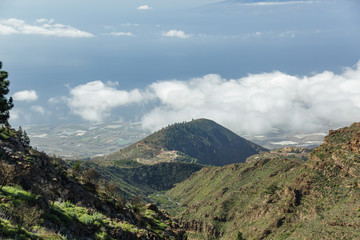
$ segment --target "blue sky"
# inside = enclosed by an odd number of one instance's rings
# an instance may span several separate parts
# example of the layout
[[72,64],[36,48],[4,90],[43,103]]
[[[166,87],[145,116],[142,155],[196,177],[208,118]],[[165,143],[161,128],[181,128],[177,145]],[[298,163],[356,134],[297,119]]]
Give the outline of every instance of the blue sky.
[[309,131],[346,124],[360,119],[360,88],[359,81],[360,63],[360,2],[355,0],[294,0],[290,1],[202,0],[171,1],[159,0],[79,0],[75,1],[35,0],[0,0],[0,59],[3,63],[3,69],[9,72],[11,94],[15,99],[15,107],[12,112],[11,122],[14,126],[33,124],[56,124],[76,122],[121,120],[128,121],[141,121],[146,128],[154,130],[170,123],[201,117],[211,118],[239,133],[269,133],[275,128],[299,132]]

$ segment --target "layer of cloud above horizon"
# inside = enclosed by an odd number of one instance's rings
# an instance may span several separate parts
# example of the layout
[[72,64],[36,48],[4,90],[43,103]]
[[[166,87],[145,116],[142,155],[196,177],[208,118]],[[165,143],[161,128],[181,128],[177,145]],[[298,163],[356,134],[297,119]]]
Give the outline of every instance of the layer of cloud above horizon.
[[153,83],[143,90],[135,89],[130,91],[118,90],[114,85],[107,85],[100,81],[91,82],[76,87],[70,90],[70,95],[67,99],[68,105],[73,113],[89,121],[101,121],[110,116],[112,111],[122,106],[147,106],[147,113],[143,115],[141,120],[144,128],[154,131],[174,122],[188,121],[193,118],[208,118],[214,120],[236,132],[244,134],[263,134],[271,132],[275,128],[295,132],[306,132],[333,125],[343,125],[360,119],[360,60],[354,68],[346,68],[340,75],[327,71],[310,76],[293,76],[277,71],[269,73],[253,74],[237,79],[224,79],[219,75],[211,74],[185,81],[174,80],[168,81],[160,81]]

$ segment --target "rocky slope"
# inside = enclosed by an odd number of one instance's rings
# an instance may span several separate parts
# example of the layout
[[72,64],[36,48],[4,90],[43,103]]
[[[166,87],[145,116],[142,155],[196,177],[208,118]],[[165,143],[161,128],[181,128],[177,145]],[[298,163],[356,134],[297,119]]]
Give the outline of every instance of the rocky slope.
[[139,201],[128,203],[117,197],[112,185],[105,182],[92,170],[88,170],[78,175],[74,169],[67,169],[63,164],[61,159],[47,156],[45,153],[39,152],[24,144],[20,134],[16,131],[7,127],[0,130],[0,237],[7,239],[78,239],[82,238],[91,239],[182,239],[185,233],[172,218],[164,212],[159,210],[153,204],[145,205]]
[[360,217],[360,159],[360,123],[354,123],[349,127],[329,132],[322,145],[314,150],[309,156],[309,161],[304,161],[296,156],[282,155],[275,157],[263,156],[243,164],[233,164],[228,166],[213,168],[204,168],[168,192],[167,196],[174,200],[179,201],[178,214],[183,226],[192,233],[190,239],[214,238],[225,239],[243,238],[248,239],[360,239]]

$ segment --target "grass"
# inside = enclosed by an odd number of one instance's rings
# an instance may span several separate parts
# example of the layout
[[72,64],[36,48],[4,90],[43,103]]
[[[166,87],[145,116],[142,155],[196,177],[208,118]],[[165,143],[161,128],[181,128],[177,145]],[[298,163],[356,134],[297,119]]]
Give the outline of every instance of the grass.
[[18,186],[14,185],[16,186],[3,186],[0,190],[3,194],[5,196],[9,199],[11,200],[16,199],[23,201],[32,201],[36,200],[37,197],[30,193],[24,190],[19,186]]
[[56,222],[57,221],[59,220],[64,223],[67,224],[73,220],[76,220],[86,225],[95,225],[100,226],[103,222],[104,217],[101,213],[94,211],[92,211],[86,208],[77,206],[68,201],[60,203],[59,202],[55,202],[53,208],[53,214],[52,216]]
[[[124,232],[128,231],[132,233],[137,233],[143,231],[136,226],[124,221],[114,220],[106,217],[93,209],[77,206],[68,201],[62,202],[55,201],[50,208],[50,210],[45,212],[39,209],[33,204],[38,196],[36,196],[18,186],[3,186],[0,192],[0,198],[2,203],[0,205],[0,238],[19,239],[65,239],[66,237],[40,226],[43,222],[55,224],[57,226],[87,226],[88,229],[92,229],[97,232],[95,235],[97,239],[110,239],[106,232],[103,232],[104,229],[110,229],[120,227]],[[154,224],[156,232],[160,228],[162,232],[166,226],[156,218],[158,216],[153,212],[147,211],[147,216]],[[27,221],[31,221],[32,224],[27,224]],[[32,218],[36,217],[36,223]]]
[[21,240],[26,239],[37,239],[36,235],[28,231],[21,227],[17,226],[13,224],[8,220],[7,220],[0,218],[0,238],[3,239],[17,239]]
[[31,229],[41,223],[41,219],[42,211],[33,204],[38,197],[24,190],[19,186],[3,186],[0,191],[0,197],[1,201],[0,208],[0,238],[21,239],[36,239],[36,235],[30,232]]

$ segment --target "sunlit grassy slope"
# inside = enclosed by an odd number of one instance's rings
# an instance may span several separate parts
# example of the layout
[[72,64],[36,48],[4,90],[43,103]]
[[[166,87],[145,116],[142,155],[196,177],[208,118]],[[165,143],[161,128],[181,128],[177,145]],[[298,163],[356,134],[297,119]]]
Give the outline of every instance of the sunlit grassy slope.
[[330,132],[324,140],[324,144],[314,150],[310,155],[308,162],[294,156],[275,156],[265,155],[244,164],[234,164],[222,167],[210,168],[204,168],[166,193],[168,197],[179,202],[179,206],[175,209],[185,228],[195,234],[191,235],[194,239],[212,238],[233,239],[239,233],[246,239],[360,239],[360,233],[360,169],[360,123],[355,123],[349,127]]

